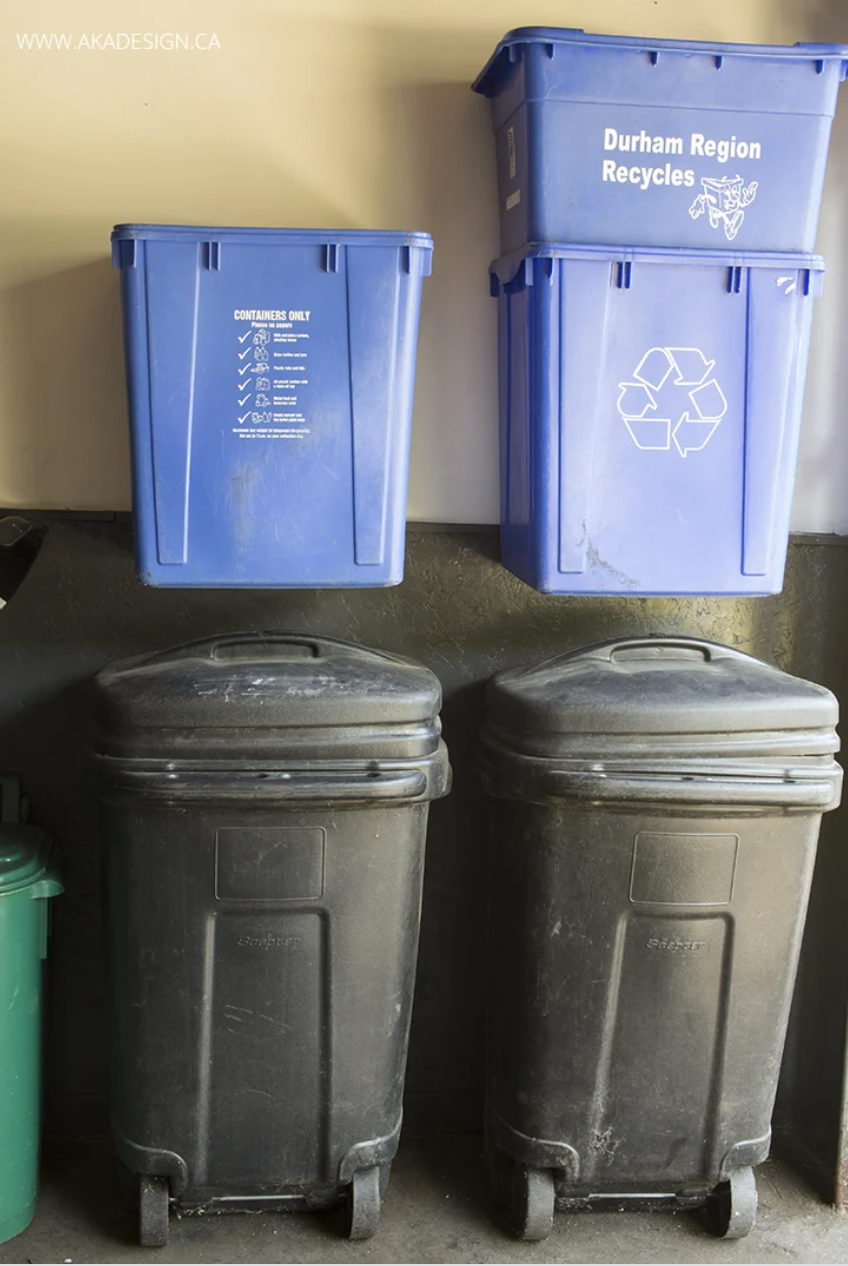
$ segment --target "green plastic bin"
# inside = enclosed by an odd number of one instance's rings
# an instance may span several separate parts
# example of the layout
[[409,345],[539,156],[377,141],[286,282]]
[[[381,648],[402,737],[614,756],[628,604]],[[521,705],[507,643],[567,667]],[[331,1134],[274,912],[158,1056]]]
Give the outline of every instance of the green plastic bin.
[[47,953],[49,921],[48,899],[62,892],[61,863],[51,841],[41,830],[24,824],[26,805],[16,778],[0,778],[3,811],[0,820],[0,1244],[22,1232],[33,1218],[37,1186],[40,1133],[42,1005],[42,963]]

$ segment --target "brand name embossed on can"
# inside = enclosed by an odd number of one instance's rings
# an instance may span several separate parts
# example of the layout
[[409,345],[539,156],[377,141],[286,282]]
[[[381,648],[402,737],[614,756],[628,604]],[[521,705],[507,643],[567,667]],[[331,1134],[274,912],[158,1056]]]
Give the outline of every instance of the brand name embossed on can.
[[706,950],[706,942],[674,938],[653,937],[646,940],[646,948],[653,950],[679,952],[694,952]]
[[268,935],[256,937],[244,935],[238,938],[237,942],[238,946],[265,949],[277,948],[288,949],[295,949],[300,946],[302,937],[296,936],[280,936]]

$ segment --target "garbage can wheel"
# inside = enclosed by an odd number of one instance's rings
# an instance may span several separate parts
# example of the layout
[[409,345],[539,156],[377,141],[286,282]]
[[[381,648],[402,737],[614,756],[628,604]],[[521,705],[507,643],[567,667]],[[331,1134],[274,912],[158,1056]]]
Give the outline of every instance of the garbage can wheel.
[[526,1241],[539,1241],[547,1238],[552,1229],[555,1209],[555,1187],[552,1171],[516,1164],[513,1175],[511,1208],[513,1227],[516,1237]]
[[710,1205],[713,1227],[717,1235],[726,1239],[741,1239],[752,1231],[756,1223],[757,1203],[756,1179],[752,1168],[747,1167],[732,1171],[729,1181],[721,1184],[712,1195]]
[[162,1247],[167,1245],[169,1236],[169,1184],[166,1178],[150,1175],[140,1175],[138,1188],[139,1196],[139,1244],[144,1247]]
[[347,1213],[348,1239],[353,1240],[365,1240],[374,1236],[379,1228],[381,1207],[380,1184],[380,1166],[375,1166],[355,1172],[347,1194]]

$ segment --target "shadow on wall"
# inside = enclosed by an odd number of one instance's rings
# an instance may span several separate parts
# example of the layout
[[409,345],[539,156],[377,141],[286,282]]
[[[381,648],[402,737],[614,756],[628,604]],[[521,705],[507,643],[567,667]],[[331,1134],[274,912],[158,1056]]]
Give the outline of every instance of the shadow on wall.
[[[845,849],[848,793],[843,793],[843,808],[824,817],[775,1121],[793,1130],[812,1165],[810,1175],[827,1201],[845,1200],[842,1175],[846,1146],[843,1136],[848,1086],[845,1018],[848,1013],[848,931],[844,915],[848,883],[848,856]],[[807,493],[796,498],[794,520],[824,522],[837,532],[848,533],[848,507],[844,495],[844,480],[832,479],[833,466],[848,469],[848,439],[844,425],[844,403],[848,389],[848,250],[844,230],[848,217],[848,83],[842,87],[832,135],[817,248],[827,259],[826,290],[814,325],[799,470],[799,483]],[[812,548],[805,549],[803,588],[809,596],[796,610],[796,636],[786,668],[829,686],[841,701],[843,749],[848,747],[848,671],[844,643],[844,613],[840,599],[817,562],[821,556]],[[802,7],[792,0],[783,0],[784,19],[793,26],[789,40],[848,43],[848,9],[843,0],[808,0]],[[828,613],[827,626],[817,632],[807,625],[812,607]],[[816,662],[811,662],[812,647],[818,647]]]
[[[495,523],[499,517],[497,453],[497,310],[488,293],[488,265],[499,253],[495,152],[488,102],[471,91],[471,81],[490,53],[489,43],[479,30],[415,30],[375,26],[369,33],[369,42],[382,69],[381,110],[386,129],[386,152],[391,154],[398,196],[408,222],[433,234],[435,246],[432,277],[424,291],[416,376],[416,426],[413,431],[409,512],[411,517]],[[456,513],[461,506],[469,507],[468,515]],[[433,67],[433,79],[421,76]]]
[[[828,1202],[845,1200],[842,1182],[845,1142],[842,1136],[846,1098],[846,1017],[848,1013],[848,926],[844,917],[848,890],[848,854],[844,845],[848,818],[848,784],[839,810],[824,815],[775,1118],[776,1127],[792,1130],[792,1140],[802,1145],[808,1177]],[[780,666],[828,686],[838,697],[843,718],[840,728],[844,750],[848,747],[848,661],[845,654],[845,603],[838,573],[844,575],[848,556],[844,539],[835,538],[833,546],[797,546],[792,575],[787,581],[799,594],[790,623],[791,641],[781,639],[788,656]],[[838,567],[829,564],[826,556],[831,554]]]
[[[433,275],[423,293],[416,377],[416,405],[412,441],[409,504],[409,517],[495,523],[499,517],[498,467],[497,308],[489,296],[488,265],[499,253],[496,180],[487,103],[474,96],[465,83],[400,84],[387,92],[387,111],[398,134],[395,149],[405,137],[408,169],[403,178],[415,189],[416,214],[434,239]],[[456,508],[467,506],[470,512],[458,514]]]
[[788,27],[799,32],[792,39],[800,41],[827,42],[839,43],[848,41],[848,13],[842,0],[805,0],[800,6],[796,0],[781,0],[781,7],[784,13],[784,20]]
[[[797,528],[848,533],[848,500],[844,478],[834,477],[834,470],[848,470],[848,434],[844,425],[844,403],[848,389],[848,250],[844,227],[848,218],[848,83],[841,88],[831,139],[816,250],[826,258],[827,268],[824,293],[814,317],[793,523]],[[783,37],[789,41],[848,43],[848,9],[842,0],[807,0],[802,6],[791,0],[782,0],[786,29]]]
[[5,422],[0,437],[0,504],[68,508],[71,489],[75,508],[102,508],[101,490],[106,483],[113,492],[113,509],[129,507],[129,467],[119,287],[109,259],[105,259],[21,283],[0,293],[0,409]]

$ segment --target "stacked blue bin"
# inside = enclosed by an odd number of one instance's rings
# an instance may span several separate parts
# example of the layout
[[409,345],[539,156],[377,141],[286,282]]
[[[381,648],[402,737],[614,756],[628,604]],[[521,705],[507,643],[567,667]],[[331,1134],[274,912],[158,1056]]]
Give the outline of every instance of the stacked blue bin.
[[499,304],[502,558],[513,572],[541,591],[570,594],[770,594],[782,588],[813,305],[822,285],[824,261],[813,253],[837,88],[848,70],[848,47],[812,44],[778,47],[621,38],[563,29],[523,28],[505,36],[473,87],[492,102],[503,256],[490,267],[491,289]]

